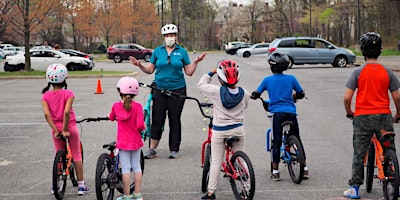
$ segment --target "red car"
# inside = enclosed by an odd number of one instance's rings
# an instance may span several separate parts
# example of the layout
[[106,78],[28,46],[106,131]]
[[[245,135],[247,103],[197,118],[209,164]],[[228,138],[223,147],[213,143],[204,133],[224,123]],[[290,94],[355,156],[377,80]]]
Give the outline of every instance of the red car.
[[120,63],[124,60],[129,60],[129,56],[133,56],[137,59],[143,59],[147,62],[149,62],[153,51],[153,49],[149,49],[137,44],[131,43],[129,44],[119,44],[111,45],[107,50],[107,55],[108,59],[113,59],[115,63]]

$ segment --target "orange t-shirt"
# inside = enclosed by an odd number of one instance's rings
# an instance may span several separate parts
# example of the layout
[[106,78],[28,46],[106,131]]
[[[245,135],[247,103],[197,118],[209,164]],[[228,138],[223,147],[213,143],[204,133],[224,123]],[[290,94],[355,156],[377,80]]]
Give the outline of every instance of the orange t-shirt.
[[347,82],[345,86],[353,90],[357,89],[356,101],[355,110],[354,116],[366,115],[375,114],[391,114],[390,106],[389,91],[392,92],[399,89],[400,85],[399,81],[395,75],[391,70],[384,66],[378,63],[367,63],[362,66],[354,71]]

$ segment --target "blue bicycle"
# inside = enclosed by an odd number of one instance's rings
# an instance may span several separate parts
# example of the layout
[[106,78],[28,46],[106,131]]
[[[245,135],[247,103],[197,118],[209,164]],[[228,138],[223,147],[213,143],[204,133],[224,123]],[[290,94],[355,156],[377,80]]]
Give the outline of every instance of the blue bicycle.
[[[290,176],[294,183],[300,184],[304,177],[305,158],[303,146],[300,140],[294,135],[292,135],[291,129],[294,124],[290,121],[284,121],[281,126],[283,127],[282,136],[282,144],[280,148],[280,155],[281,159],[285,165],[287,165]],[[271,153],[271,174],[272,172],[272,154],[271,149],[272,137],[271,133],[272,129],[268,127],[266,134],[266,151]],[[269,101],[267,100],[264,101],[261,97],[259,99],[262,101],[263,107],[267,113],[267,117],[271,119],[273,118],[273,114],[269,112]]]

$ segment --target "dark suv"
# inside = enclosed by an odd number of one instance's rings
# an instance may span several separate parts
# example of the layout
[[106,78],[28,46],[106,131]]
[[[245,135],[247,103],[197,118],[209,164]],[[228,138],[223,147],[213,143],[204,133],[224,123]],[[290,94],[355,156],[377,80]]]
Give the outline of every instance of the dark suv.
[[119,63],[123,61],[124,60],[129,60],[129,56],[133,56],[137,59],[143,59],[147,62],[149,62],[153,51],[153,49],[148,49],[142,46],[137,44],[132,43],[130,44],[119,44],[111,45],[107,50],[107,55],[108,59],[113,59],[115,63]]
[[355,63],[356,59],[355,54],[351,51],[347,49],[338,47],[327,41],[321,38],[311,37],[286,37],[284,38],[277,38],[273,41],[271,43],[269,47],[268,54],[269,55],[275,52],[283,53],[289,56],[291,63],[289,67],[290,69],[294,63],[296,65],[309,64],[330,64],[334,67],[346,67],[348,64]]

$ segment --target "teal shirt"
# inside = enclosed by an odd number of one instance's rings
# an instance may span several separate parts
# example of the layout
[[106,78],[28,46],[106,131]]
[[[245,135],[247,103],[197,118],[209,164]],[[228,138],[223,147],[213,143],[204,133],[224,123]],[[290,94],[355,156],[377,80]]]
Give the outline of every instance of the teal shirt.
[[183,69],[186,65],[190,64],[190,60],[187,51],[182,47],[177,44],[169,57],[166,49],[164,45],[158,47],[154,50],[150,59],[150,63],[155,64],[155,81],[158,87],[162,89],[166,89],[173,90],[182,88],[186,86]]

